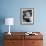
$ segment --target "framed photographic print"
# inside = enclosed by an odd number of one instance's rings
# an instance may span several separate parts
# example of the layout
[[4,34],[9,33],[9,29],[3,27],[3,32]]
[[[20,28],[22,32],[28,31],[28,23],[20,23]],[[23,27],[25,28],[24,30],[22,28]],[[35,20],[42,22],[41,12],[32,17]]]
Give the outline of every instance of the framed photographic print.
[[20,20],[21,24],[34,24],[34,8],[21,8],[20,11],[21,17],[20,15]]

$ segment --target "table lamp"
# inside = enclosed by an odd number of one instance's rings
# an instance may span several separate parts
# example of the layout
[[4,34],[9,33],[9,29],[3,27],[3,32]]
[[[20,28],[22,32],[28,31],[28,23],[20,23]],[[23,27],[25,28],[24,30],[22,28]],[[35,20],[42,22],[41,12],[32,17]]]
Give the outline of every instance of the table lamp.
[[10,26],[13,25],[14,25],[14,18],[5,18],[5,25],[9,25],[9,30],[8,34],[11,35],[10,30]]

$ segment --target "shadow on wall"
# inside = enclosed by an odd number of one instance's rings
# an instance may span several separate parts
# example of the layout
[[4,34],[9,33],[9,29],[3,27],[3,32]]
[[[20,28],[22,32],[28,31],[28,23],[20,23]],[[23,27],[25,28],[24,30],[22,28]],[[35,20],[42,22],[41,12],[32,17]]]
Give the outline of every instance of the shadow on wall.
[[0,46],[4,46],[3,43],[3,38],[4,40],[3,33],[0,33]]
[[2,31],[2,26],[5,22],[5,17],[4,16],[0,16],[0,46],[3,46],[3,38],[4,40],[3,35],[4,33]]
[[1,28],[3,27],[1,26],[5,24],[5,17],[4,16],[0,16],[0,34],[2,32]]

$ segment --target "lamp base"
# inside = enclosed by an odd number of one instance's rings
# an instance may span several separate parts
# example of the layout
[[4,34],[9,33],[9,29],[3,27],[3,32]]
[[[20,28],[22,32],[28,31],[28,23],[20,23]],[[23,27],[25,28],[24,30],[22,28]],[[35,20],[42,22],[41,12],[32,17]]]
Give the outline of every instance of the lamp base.
[[9,35],[12,35],[10,34],[12,33],[8,32]]

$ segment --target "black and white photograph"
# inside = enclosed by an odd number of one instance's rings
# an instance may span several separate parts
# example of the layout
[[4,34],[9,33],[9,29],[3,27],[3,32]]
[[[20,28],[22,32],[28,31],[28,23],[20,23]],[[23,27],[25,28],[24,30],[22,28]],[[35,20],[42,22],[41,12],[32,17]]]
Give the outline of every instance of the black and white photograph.
[[20,17],[21,21],[21,24],[33,24],[34,22],[34,8],[22,8],[20,9],[21,19]]

